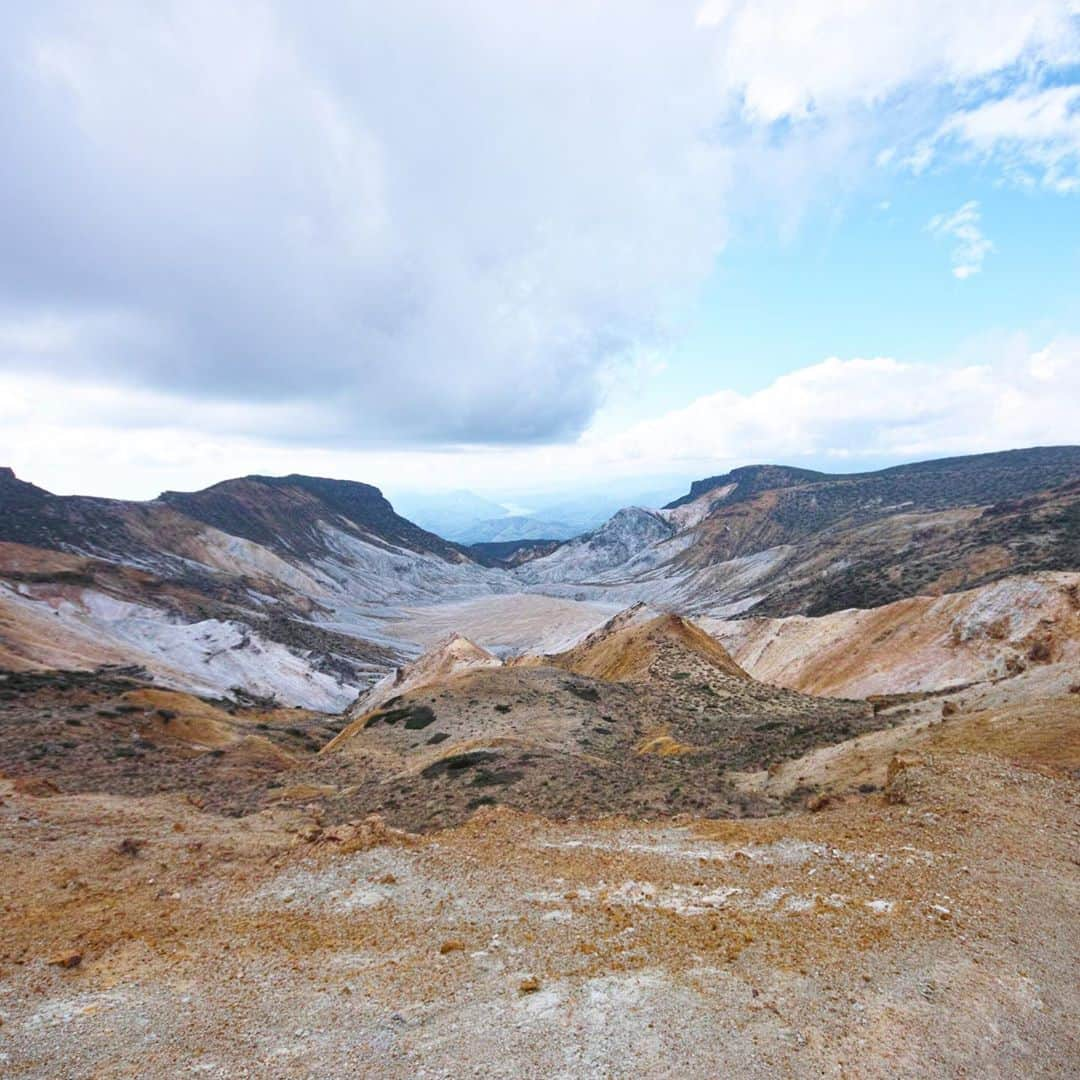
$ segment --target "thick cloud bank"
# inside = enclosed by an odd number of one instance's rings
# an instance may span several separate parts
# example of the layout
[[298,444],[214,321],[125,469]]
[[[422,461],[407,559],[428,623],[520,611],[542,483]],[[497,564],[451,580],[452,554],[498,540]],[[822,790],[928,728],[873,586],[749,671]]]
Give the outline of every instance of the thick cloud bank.
[[0,341],[3,364],[166,391],[187,398],[290,405],[272,416],[277,435],[332,443],[537,440],[577,433],[597,404],[597,374],[663,330],[665,299],[702,278],[724,239],[725,153],[708,139],[707,37],[694,30],[692,6],[639,2],[612,7],[441,3],[332,5],[184,3],[29,4],[4,16],[0,127],[3,135]]
[[[348,448],[544,442],[571,439],[584,431],[614,373],[668,339],[682,306],[709,274],[731,228],[731,212],[767,184],[810,182],[782,159],[785,148],[819,140],[822,172],[837,172],[836,147],[880,137],[874,109],[903,97],[898,115],[922,117],[922,157],[991,152],[999,139],[1040,159],[1061,188],[1068,184],[1075,125],[1074,99],[1038,97],[1037,75],[1075,58],[1076,0],[1004,0],[933,4],[699,0],[508,4],[499,0],[304,5],[274,0],[69,3],[5,4],[0,23],[0,371],[51,377],[55,393],[74,387],[101,424],[160,425],[289,445]],[[1039,138],[1016,127],[1008,93],[1043,117]]]

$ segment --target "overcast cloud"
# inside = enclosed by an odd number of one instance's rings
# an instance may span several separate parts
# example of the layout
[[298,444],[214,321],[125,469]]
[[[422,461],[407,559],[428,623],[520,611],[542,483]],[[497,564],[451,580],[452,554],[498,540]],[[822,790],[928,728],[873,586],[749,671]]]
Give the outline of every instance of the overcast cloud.
[[[0,369],[30,412],[64,395],[86,424],[261,439],[265,446],[364,448],[569,441],[586,430],[615,372],[676,335],[681,309],[712,270],[747,199],[768,191],[799,203],[849,161],[872,160],[884,137],[931,139],[935,154],[947,153],[932,106],[1010,71],[1030,76],[1076,56],[1074,0],[1010,0],[893,4],[655,0],[511,4],[499,1],[333,4],[103,1],[94,3],[5,4],[0,24]],[[971,115],[963,139],[988,139]],[[889,131],[898,116],[931,126]],[[889,121],[875,110],[902,96]]]
[[693,29],[693,6],[642,2],[608,5],[403,4],[313,5],[184,3],[30,6],[3,34],[3,287],[0,333],[4,364],[165,390],[184,398],[317,405],[320,429],[312,432],[308,410],[278,414],[274,434],[320,441],[526,441],[576,434],[597,405],[597,374],[663,332],[664,305],[703,277],[723,242],[727,154],[704,136],[711,115],[706,83],[708,38]]

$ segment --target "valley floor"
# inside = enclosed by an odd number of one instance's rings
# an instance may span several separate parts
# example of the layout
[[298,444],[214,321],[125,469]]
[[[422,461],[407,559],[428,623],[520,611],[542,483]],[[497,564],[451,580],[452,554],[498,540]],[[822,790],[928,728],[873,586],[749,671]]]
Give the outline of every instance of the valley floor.
[[[1011,714],[957,712],[941,723],[917,717],[891,730],[877,753],[856,739],[830,750],[832,775],[874,781],[873,794],[842,784],[820,809],[765,819],[555,822],[501,808],[483,809],[466,824],[420,836],[397,832],[377,821],[327,827],[317,806],[284,802],[239,819],[208,814],[180,791],[141,797],[99,793],[61,795],[25,782],[0,781],[0,1072],[11,1077],[581,1077],[1068,1077],[1080,1067],[1080,934],[1080,802],[1075,781],[1080,762],[1073,694],[1033,710],[1020,728]],[[1009,737],[987,739],[1001,722]]]

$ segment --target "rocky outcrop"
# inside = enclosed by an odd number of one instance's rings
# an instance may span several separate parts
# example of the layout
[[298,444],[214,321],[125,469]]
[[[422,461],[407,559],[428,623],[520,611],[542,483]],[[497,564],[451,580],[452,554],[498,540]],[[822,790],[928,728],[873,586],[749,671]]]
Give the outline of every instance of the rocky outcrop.
[[640,553],[653,548],[671,538],[676,530],[674,525],[658,512],[636,507],[622,509],[597,530],[562,545],[549,555],[532,560],[517,568],[515,575],[523,582],[532,584],[592,581],[604,573],[631,563]]
[[413,662],[397,669],[376,683],[370,690],[359,696],[348,710],[348,717],[354,719],[368,713],[394,698],[416,689],[440,682],[466,672],[501,666],[501,660],[459,633],[453,633]]

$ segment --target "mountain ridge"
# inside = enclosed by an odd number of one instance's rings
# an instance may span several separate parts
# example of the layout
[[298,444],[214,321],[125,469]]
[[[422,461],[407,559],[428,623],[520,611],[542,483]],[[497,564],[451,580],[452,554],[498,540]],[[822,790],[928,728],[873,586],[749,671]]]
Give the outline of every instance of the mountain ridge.
[[909,462],[870,471],[851,473],[828,473],[783,465],[755,464],[734,469],[727,473],[693,482],[687,494],[667,504],[663,509],[674,509],[687,504],[722,486],[733,483],[737,489],[726,498],[731,502],[747,499],[765,490],[822,483],[843,483],[858,484],[873,481],[892,483],[899,489],[905,480],[949,473],[955,478],[965,479],[971,471],[990,463],[1000,466],[1022,468],[1026,466],[1060,467],[1062,480],[1074,472],[1080,459],[1080,447],[1072,445],[1021,448]]
[[[321,547],[317,531],[321,505],[353,525],[382,539],[418,551],[431,551],[453,562],[471,558],[465,549],[421,528],[395,512],[392,505],[377,487],[361,482],[293,474],[277,477],[254,474],[241,478],[229,479],[196,492],[165,491],[155,500],[180,510],[189,516],[233,534],[273,547],[291,546],[300,554],[309,554]],[[268,515],[265,508],[249,498],[252,493],[267,491],[279,504],[280,514]],[[302,526],[295,519],[295,514],[301,515]]]
[[[374,485],[297,474],[233,478],[196,492],[166,492],[149,502],[55,495],[0,469],[0,619],[6,620],[7,653],[23,664],[55,663],[64,649],[45,645],[49,636],[69,646],[76,664],[110,663],[125,651],[175,686],[228,693],[247,684],[297,704],[342,706],[391,669],[415,659],[424,649],[400,627],[415,626],[430,605],[486,605],[496,596],[533,595],[594,606],[597,616],[644,601],[657,611],[718,619],[825,615],[848,608],[872,608],[918,595],[938,596],[1017,575],[1080,569],[1080,447],[1048,447],[915,463],[869,473],[829,475],[783,466],[751,466],[697,482],[674,508],[624,507],[598,528],[566,542],[515,542],[473,550],[446,541],[399,515]],[[500,619],[534,618],[510,602]]]

